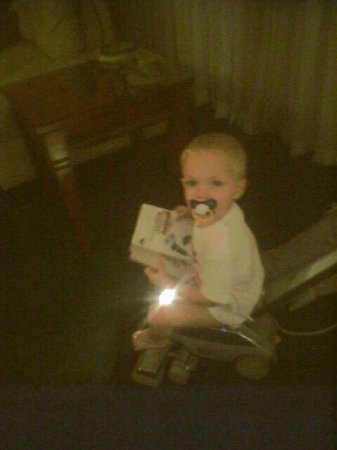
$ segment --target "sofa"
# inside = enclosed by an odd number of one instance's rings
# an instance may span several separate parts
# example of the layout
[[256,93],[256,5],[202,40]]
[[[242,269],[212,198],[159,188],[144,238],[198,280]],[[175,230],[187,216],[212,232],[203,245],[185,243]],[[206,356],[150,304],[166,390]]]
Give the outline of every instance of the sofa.
[[30,160],[20,128],[16,122],[7,99],[1,92],[1,87],[9,83],[29,78],[48,71],[82,62],[96,57],[104,46],[114,42],[114,33],[108,1],[96,0],[13,0],[2,2],[0,6],[0,186],[6,190],[25,182],[32,180],[36,175],[35,170]]

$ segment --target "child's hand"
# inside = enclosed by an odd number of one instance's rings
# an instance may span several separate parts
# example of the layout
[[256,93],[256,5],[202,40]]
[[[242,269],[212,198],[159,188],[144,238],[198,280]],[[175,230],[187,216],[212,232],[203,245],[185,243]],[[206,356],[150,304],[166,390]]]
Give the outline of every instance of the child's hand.
[[191,216],[189,208],[185,205],[179,205],[175,207],[174,212],[173,210],[175,220],[178,220],[189,217]]
[[151,283],[159,287],[164,288],[174,288],[175,284],[176,284],[173,279],[166,274],[164,260],[161,258],[158,263],[158,264],[157,268],[153,268],[147,267],[144,270],[144,272],[147,277]]
[[201,282],[200,273],[198,269],[196,264],[193,264],[191,267],[190,271],[191,275],[193,278],[195,285],[198,289],[201,289]]

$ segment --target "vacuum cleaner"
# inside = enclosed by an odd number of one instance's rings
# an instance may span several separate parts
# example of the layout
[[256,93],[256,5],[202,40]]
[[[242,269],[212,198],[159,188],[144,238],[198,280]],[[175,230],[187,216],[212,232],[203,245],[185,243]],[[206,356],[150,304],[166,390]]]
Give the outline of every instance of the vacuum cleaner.
[[[262,258],[266,273],[266,279],[264,293],[250,320],[245,321],[239,328],[232,329],[228,327],[214,328],[176,328],[171,338],[172,344],[169,349],[149,349],[142,351],[132,374],[132,378],[135,382],[153,386],[160,385],[165,376],[170,383],[182,385],[188,383],[192,373],[197,369],[199,360],[203,358],[233,363],[237,371],[241,376],[254,380],[261,380],[268,374],[271,364],[277,360],[277,345],[280,341],[280,333],[288,331],[281,328],[273,314],[280,308],[287,308],[289,313],[327,294],[337,291],[337,208],[333,208],[317,222],[288,241],[263,253]],[[325,329],[311,332],[311,334],[319,334],[337,328],[337,323]]]

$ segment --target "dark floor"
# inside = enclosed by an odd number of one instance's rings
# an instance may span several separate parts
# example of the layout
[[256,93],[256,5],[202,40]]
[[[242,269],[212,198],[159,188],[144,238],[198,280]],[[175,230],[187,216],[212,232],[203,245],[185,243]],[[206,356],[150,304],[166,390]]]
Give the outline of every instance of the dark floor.
[[[95,248],[92,254],[85,256],[77,251],[70,228],[58,202],[46,201],[38,181],[10,193],[9,204],[3,206],[1,231],[2,253],[5,269],[2,273],[1,356],[0,379],[2,383],[61,386],[87,384],[93,385],[131,384],[130,375],[136,358],[130,346],[130,334],[137,320],[137,314],[144,310],[144,299],[152,291],[143,276],[141,267],[128,261],[128,246],[140,204],[145,202],[171,208],[182,200],[179,183],[164,163],[159,144],[154,144],[148,151],[141,166],[134,149],[96,160],[77,169],[80,188],[88,218]],[[289,161],[286,150],[271,136],[265,139],[245,139],[251,156],[250,174],[251,186],[242,203],[247,219],[256,235],[262,249],[269,248],[293,235],[314,221],[336,201],[333,182],[335,174],[333,170],[313,165],[308,158]],[[257,383],[265,385],[285,384],[290,385],[331,385],[335,383],[334,346],[336,332],[316,337],[284,337],[278,352],[279,359],[274,365],[268,378]],[[299,311],[291,317],[280,317],[286,326],[305,330],[329,325],[336,319],[334,298],[327,297]],[[231,366],[213,362],[203,362],[191,383],[245,385],[253,383],[240,378]],[[198,129],[222,130],[226,126],[222,123],[201,125],[196,122]]]

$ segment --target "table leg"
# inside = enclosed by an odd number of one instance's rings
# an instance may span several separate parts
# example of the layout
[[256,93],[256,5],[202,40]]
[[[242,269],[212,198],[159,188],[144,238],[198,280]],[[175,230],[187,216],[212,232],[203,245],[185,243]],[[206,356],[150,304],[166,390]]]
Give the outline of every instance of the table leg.
[[49,167],[57,183],[58,192],[60,193],[62,200],[71,222],[75,235],[81,249],[86,252],[91,251],[91,244],[88,229],[83,210],[81,199],[78,190],[71,160],[68,151],[66,140],[63,132],[59,130],[43,135],[44,147]]

